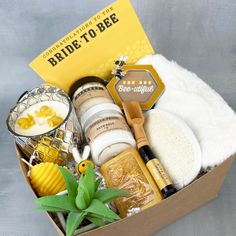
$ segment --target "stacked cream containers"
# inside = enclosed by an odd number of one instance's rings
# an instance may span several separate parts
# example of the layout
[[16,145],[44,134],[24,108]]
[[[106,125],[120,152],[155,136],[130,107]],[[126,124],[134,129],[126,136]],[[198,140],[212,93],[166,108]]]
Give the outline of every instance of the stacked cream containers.
[[76,110],[77,115],[81,123],[86,139],[90,146],[91,150],[92,157],[95,164],[99,166],[127,149],[135,146],[135,141],[131,132],[128,126],[121,110],[113,101],[104,85],[98,82],[89,82],[79,87],[74,94],[72,101]]

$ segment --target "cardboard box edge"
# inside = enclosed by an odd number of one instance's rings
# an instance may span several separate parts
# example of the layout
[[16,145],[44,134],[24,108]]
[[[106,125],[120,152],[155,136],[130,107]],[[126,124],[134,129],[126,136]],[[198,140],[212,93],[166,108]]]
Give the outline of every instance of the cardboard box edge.
[[[208,202],[217,196],[223,183],[226,176],[236,156],[236,154],[235,154],[233,155],[232,155],[218,166],[209,172],[193,182],[189,185],[172,196],[167,199],[163,200],[162,202],[135,215],[128,218],[125,218],[113,223],[107,225],[103,227],[97,228],[96,229],[77,235],[83,236],[102,235],[102,231],[108,231],[115,225],[122,225],[125,221],[126,223],[128,222],[135,219],[136,218],[140,218],[145,215],[147,215],[152,211],[158,208],[162,205],[167,202],[169,202],[177,197],[178,195],[183,194],[187,191],[191,190],[191,187],[209,178],[207,177],[213,174],[211,173],[218,173],[217,171],[223,170],[221,176],[221,177],[218,182],[213,195],[212,195],[198,206],[191,209],[180,216],[179,216],[167,223],[153,231],[151,232],[154,232],[163,228],[169,224],[177,220],[183,216],[186,215],[199,207],[204,204]],[[31,190],[34,194],[37,198],[37,196],[32,187],[27,176],[27,169],[26,164],[21,161],[19,157],[23,155],[22,153],[17,145],[15,145],[16,148],[16,152],[19,159],[19,162],[22,173]],[[47,212],[47,214],[56,230],[59,235],[61,236],[65,235],[61,230],[56,224],[49,214]],[[103,235],[108,235],[109,234],[105,234]]]

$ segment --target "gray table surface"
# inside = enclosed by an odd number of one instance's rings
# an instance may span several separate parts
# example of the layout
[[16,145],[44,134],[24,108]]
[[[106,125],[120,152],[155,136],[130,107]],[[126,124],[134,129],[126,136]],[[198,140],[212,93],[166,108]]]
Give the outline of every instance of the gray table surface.
[[[6,129],[5,122],[10,106],[12,106],[23,91],[42,82],[40,78],[28,67],[28,63],[37,55],[54,42],[111,2],[111,0],[100,1],[96,0],[42,0],[38,1],[22,0],[0,0],[0,70],[1,74],[0,85],[0,225],[0,236],[28,236],[57,235],[44,213],[36,213],[33,196],[23,178],[19,168],[12,140]],[[162,0],[149,0],[143,1],[131,0],[155,50],[170,59],[176,60],[179,64],[195,72],[223,96],[230,106],[236,110],[236,2],[232,0],[174,0],[170,1]],[[236,175],[236,162],[225,181],[222,191],[217,199],[170,225],[155,235],[160,236],[180,236],[184,235],[193,236],[231,236],[236,235],[236,185],[235,181]]]

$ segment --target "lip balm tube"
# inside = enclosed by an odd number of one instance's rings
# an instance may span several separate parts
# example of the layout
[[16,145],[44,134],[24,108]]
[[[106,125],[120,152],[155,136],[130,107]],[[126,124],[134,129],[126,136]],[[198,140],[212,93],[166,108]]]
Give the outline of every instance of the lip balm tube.
[[139,152],[141,156],[152,176],[160,190],[164,198],[166,198],[170,196],[176,192],[177,191],[174,187],[170,178],[162,165],[158,159],[156,158],[151,149],[150,146],[146,145],[139,148]]

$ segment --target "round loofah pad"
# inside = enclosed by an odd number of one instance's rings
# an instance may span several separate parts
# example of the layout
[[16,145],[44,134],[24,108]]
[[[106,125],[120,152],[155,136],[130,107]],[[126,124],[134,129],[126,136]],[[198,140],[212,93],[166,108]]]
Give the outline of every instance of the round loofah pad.
[[161,110],[155,109],[145,113],[145,128],[146,134],[152,148],[156,156],[160,159],[162,163],[177,189],[181,189],[195,179],[199,173],[201,168],[202,157],[201,152],[200,146],[195,136],[190,128],[186,124],[186,123],[176,116],[169,113]]
[[45,162],[47,163],[41,163],[36,165],[31,168],[30,173],[30,181],[34,189],[35,189],[39,196],[53,195],[58,193],[66,189],[66,185],[63,177],[58,168],[58,165],[53,163]]

